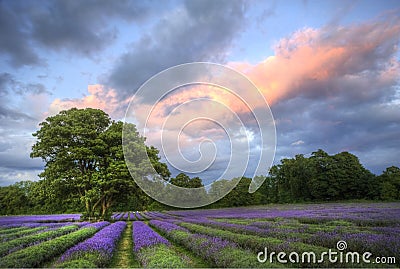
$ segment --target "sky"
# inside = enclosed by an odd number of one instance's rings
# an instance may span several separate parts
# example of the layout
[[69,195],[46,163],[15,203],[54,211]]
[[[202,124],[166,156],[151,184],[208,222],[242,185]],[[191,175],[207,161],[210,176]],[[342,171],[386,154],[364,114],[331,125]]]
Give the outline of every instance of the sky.
[[[0,7],[0,185],[8,185],[21,180],[37,180],[45,164],[39,159],[32,159],[28,156],[35,141],[32,133],[38,130],[40,122],[64,109],[89,107],[103,109],[114,120],[123,120],[130,100],[144,82],[165,69],[181,64],[195,62],[210,62],[226,65],[242,73],[252,81],[269,105],[275,122],[277,143],[274,162],[300,154],[308,155],[320,148],[331,154],[348,151],[358,156],[363,166],[377,175],[391,165],[399,166],[400,138],[400,1],[294,1],[236,1],[206,0],[174,1],[110,1],[106,0],[36,1],[2,0]],[[236,97],[215,88],[194,86],[180,89],[161,100],[146,142],[161,147],[156,137],[168,117],[168,112],[188,101],[201,98],[230,107],[229,113],[244,120],[248,127],[235,129],[239,141],[244,134],[251,150],[245,154],[257,154],[259,130]],[[186,126],[189,117],[180,117],[164,134],[179,137],[179,147],[184,157],[193,162],[201,156],[198,150],[204,140],[213,140],[214,149],[206,142],[203,151],[216,150],[216,160],[198,176],[208,180],[218,177],[227,165],[231,152],[229,137],[215,123],[197,121]],[[226,118],[228,112],[201,101],[182,108],[181,115],[205,111],[220,119]],[[196,168],[187,164],[178,169],[169,163],[172,174]],[[140,119],[140,109],[150,105],[144,100],[137,112],[137,125],[142,128],[144,119]],[[247,99],[250,93],[243,90],[240,97]],[[162,161],[167,160],[161,151]],[[250,166],[255,165],[250,156]]]

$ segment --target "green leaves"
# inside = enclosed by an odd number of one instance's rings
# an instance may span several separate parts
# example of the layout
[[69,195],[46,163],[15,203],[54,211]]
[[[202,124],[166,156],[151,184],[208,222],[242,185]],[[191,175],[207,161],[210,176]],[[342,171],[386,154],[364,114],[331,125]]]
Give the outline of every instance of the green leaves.
[[[46,163],[45,170],[40,176],[50,183],[63,182],[54,188],[62,188],[61,193],[67,194],[72,199],[79,198],[86,210],[85,216],[92,217],[99,215],[103,217],[107,216],[109,209],[117,199],[125,199],[128,193],[137,191],[138,189],[132,177],[142,177],[152,171],[151,163],[159,174],[168,179],[170,174],[166,165],[159,163],[158,150],[153,147],[148,147],[144,144],[145,138],[138,133],[135,125],[133,124],[112,121],[106,113],[100,110],[91,108],[81,109],[73,109],[62,111],[58,114],[48,118],[40,124],[41,128],[33,134],[38,139],[32,148],[31,158],[38,157],[43,159]],[[122,146],[122,129],[126,130],[125,141],[130,145],[124,153]],[[132,168],[133,174],[129,173],[125,158],[127,156],[128,163]]]
[[79,242],[95,234],[97,230],[92,227],[88,228],[84,228],[66,235],[61,236],[51,240],[44,242],[40,244],[28,247],[10,254],[0,260],[0,268],[20,268],[24,267],[26,268],[39,266],[53,257],[61,254],[69,248],[73,246]]

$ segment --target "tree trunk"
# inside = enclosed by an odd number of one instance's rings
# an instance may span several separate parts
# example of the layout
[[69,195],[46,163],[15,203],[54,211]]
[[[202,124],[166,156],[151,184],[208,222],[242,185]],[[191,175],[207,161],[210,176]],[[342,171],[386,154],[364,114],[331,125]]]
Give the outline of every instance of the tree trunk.
[[104,219],[107,215],[110,208],[112,204],[112,193],[109,197],[105,196],[104,195],[104,199],[102,201],[102,216]]
[[90,204],[89,200],[86,199],[85,201],[85,205],[87,216],[90,217],[91,215],[90,208]]

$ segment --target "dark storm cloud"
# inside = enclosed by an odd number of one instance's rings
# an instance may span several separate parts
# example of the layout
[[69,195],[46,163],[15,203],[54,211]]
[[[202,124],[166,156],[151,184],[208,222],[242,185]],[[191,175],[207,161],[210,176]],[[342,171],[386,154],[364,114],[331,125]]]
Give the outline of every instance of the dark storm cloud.
[[244,4],[239,1],[186,1],[184,5],[170,12],[157,23],[150,33],[143,36],[140,41],[136,42],[131,49],[120,58],[117,64],[113,69],[108,82],[112,87],[120,91],[122,99],[132,94],[147,80],[152,76],[166,68],[179,64],[196,61],[210,61],[219,62],[224,61],[226,55],[227,49],[231,46],[233,41],[244,28],[245,18],[244,14],[245,10]]
[[10,4],[10,2],[0,1],[0,32],[1,36],[0,43],[0,53],[5,54],[9,59],[10,64],[15,67],[19,67],[25,65],[32,65],[39,64],[40,60],[36,53],[33,50],[29,35],[24,29],[30,26],[23,15],[22,17]]
[[0,52],[6,55],[11,65],[18,67],[26,65],[35,65],[43,63],[43,59],[39,59],[37,48],[56,50],[66,50],[73,54],[92,56],[114,41],[118,33],[117,29],[109,23],[112,19],[121,19],[127,21],[142,21],[148,13],[142,1],[108,1],[104,0],[70,1],[43,1],[0,1],[0,32],[2,37],[0,41]]

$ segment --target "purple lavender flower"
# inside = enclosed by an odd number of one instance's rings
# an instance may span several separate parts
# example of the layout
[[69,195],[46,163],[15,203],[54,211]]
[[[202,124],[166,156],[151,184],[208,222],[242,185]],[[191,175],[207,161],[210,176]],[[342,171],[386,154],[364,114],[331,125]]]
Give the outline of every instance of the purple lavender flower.
[[126,227],[126,222],[120,221],[108,226],[97,233],[92,237],[81,243],[71,248],[62,255],[59,260],[60,263],[69,260],[73,259],[78,258],[85,255],[85,253],[92,252],[96,252],[100,256],[99,260],[94,262],[99,266],[104,266],[111,259],[113,251],[114,251],[117,243],[123,231]]
[[158,244],[162,244],[169,245],[170,243],[164,238],[154,231],[142,221],[136,221],[134,222],[133,223],[133,233],[134,251],[137,252],[141,250],[142,248],[147,247]]
[[146,217],[149,219],[159,219],[163,220],[168,219],[174,219],[178,218],[176,216],[172,216],[168,214],[164,214],[160,212],[150,211],[148,212],[146,212]]
[[1,216],[0,219],[0,226],[2,226],[5,224],[14,224],[18,223],[35,222],[49,222],[72,221],[78,221],[80,218],[81,214],[61,214],[57,215],[34,215],[28,216],[30,215],[24,216]]
[[188,232],[188,229],[185,228],[172,223],[158,220],[151,220],[150,223],[150,225],[155,227],[163,231],[164,232],[168,233],[176,230]]
[[218,237],[214,237],[205,235],[198,234],[194,234],[191,238],[191,240],[199,242],[197,243],[195,247],[201,254],[202,252],[202,256],[209,257],[207,256],[212,256],[221,251],[225,248],[230,247],[234,248],[238,246],[234,243],[227,240],[222,239]]
[[111,219],[116,220],[117,220],[121,213],[114,213],[111,217]]
[[129,219],[132,220],[130,221],[135,220],[135,214],[132,212],[129,213]]
[[108,221],[102,221],[100,222],[90,223],[83,226],[80,228],[84,228],[93,227],[98,230],[101,229],[110,224]]
[[293,218],[308,221],[312,223],[317,223],[340,219],[343,220],[348,220],[358,225],[364,226],[374,224],[381,226],[380,224],[394,224],[400,222],[400,209],[398,203],[374,204],[343,204],[338,203],[334,204],[325,204],[299,205],[295,208],[286,206],[279,206],[279,208],[263,208],[251,209],[235,208],[204,210],[168,211],[168,213],[179,217],[188,218],[216,218],[249,219],[262,219]]
[[126,220],[124,221],[128,220],[129,214],[129,212],[125,212],[127,213],[124,213],[120,219],[121,220]]
[[141,220],[145,220],[144,219],[139,212],[134,213],[136,214],[136,218],[141,221]]

